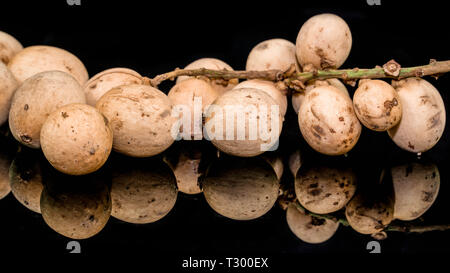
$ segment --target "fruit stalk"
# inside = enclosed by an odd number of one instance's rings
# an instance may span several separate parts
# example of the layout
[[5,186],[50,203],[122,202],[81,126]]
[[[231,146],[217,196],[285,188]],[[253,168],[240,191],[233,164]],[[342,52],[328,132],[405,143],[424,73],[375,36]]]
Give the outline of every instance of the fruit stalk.
[[178,68],[173,71],[162,74],[150,79],[145,77],[144,78],[144,82],[156,87],[164,81],[169,79],[173,80],[177,77],[182,76],[201,76],[206,77],[212,79],[218,79],[229,80],[238,78],[239,79],[261,79],[273,81],[279,81],[284,79],[283,75],[283,71],[277,70],[255,71],[240,71],[218,70],[207,69],[203,68],[197,69],[178,69]]
[[442,61],[431,60],[430,64],[419,66],[401,68],[399,64],[392,60],[382,67],[378,67],[367,69],[361,69],[357,68],[349,69],[338,69],[316,70],[309,72],[296,72],[292,68],[286,71],[277,70],[255,71],[239,71],[217,70],[207,69],[203,68],[199,69],[179,69],[159,75],[153,78],[144,77],[143,82],[156,87],[165,80],[174,79],[179,76],[201,76],[213,79],[220,79],[224,80],[237,79],[262,79],[276,82],[283,81],[289,87],[295,90],[303,89],[303,84],[309,80],[337,78],[347,81],[362,79],[386,78],[399,79],[410,77],[437,76],[450,71],[450,60]]

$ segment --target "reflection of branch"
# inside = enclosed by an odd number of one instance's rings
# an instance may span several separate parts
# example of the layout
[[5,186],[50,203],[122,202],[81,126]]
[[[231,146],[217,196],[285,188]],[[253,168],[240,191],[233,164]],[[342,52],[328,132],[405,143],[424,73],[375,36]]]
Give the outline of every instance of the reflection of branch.
[[349,224],[347,220],[343,218],[339,218],[330,214],[319,214],[313,213],[307,210],[297,201],[295,201],[295,204],[297,207],[299,209],[307,215],[317,218],[327,220],[331,220],[335,222],[338,222],[344,226],[349,226]]
[[403,225],[405,226],[399,225],[389,225],[386,229],[386,231],[395,231],[399,232],[416,233],[422,233],[432,231],[441,231],[450,230],[450,224],[445,224],[441,225],[426,225],[428,226],[422,225]]
[[[415,233],[421,233],[433,231],[443,231],[450,230],[450,224],[434,225],[426,225],[404,224],[399,224],[391,223],[383,230],[388,232],[390,231],[394,232]],[[300,210],[305,212],[305,214],[321,219],[326,219],[336,221],[345,226],[349,226],[348,220],[341,218],[328,214],[317,214],[310,212],[303,207],[299,202],[294,202]]]
[[212,79],[221,79],[225,80],[236,79],[260,79],[272,81],[283,81],[289,87],[296,90],[302,89],[305,82],[315,79],[321,79],[338,78],[346,81],[350,81],[358,79],[381,78],[388,78],[399,79],[409,77],[420,77],[430,75],[436,76],[450,71],[450,60],[444,61],[439,61],[431,60],[429,65],[401,68],[395,61],[391,60],[382,67],[378,67],[369,69],[360,69],[356,68],[352,69],[331,70],[318,70],[310,72],[296,72],[292,67],[287,71],[274,70],[260,71],[237,71],[217,70],[205,69],[205,68],[189,70],[185,69],[179,69],[159,75],[151,79],[144,77],[144,82],[156,87],[162,82],[169,79],[174,79],[179,76],[203,76]]

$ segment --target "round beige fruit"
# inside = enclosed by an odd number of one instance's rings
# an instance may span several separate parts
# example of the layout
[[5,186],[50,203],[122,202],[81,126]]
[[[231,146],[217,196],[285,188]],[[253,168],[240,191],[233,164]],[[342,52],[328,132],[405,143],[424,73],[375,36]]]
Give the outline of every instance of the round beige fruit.
[[393,85],[397,92],[402,106],[402,119],[396,126],[388,130],[389,135],[396,145],[405,150],[416,153],[424,152],[432,148],[438,142],[444,131],[446,120],[446,112],[444,103],[439,92],[435,87],[425,80],[418,78],[408,78],[398,81],[393,81]]
[[10,193],[11,189],[8,172],[9,174],[9,169],[11,162],[6,153],[0,152],[0,200],[4,198]]
[[127,68],[112,68],[101,72],[95,75],[87,81],[84,87],[84,91],[86,95],[86,100],[89,105],[95,106],[100,97],[112,88],[117,87],[121,85],[138,84],[142,83],[142,76],[135,71]]
[[167,149],[175,140],[176,134],[172,132],[173,126],[176,120],[172,115],[172,103],[166,95],[157,89],[150,86],[133,84],[121,86],[112,89],[103,95],[96,104],[97,109],[106,116],[110,123],[114,135],[113,148],[117,152],[134,157],[149,157],[160,153]]
[[296,64],[296,49],[295,45],[291,42],[284,39],[277,38],[264,41],[260,43],[253,48],[248,56],[246,64],[246,71],[257,71],[272,70],[272,69],[284,71],[288,70],[291,66]]
[[325,167],[317,167],[315,168],[311,168],[303,172],[299,172],[295,180],[295,191],[298,200],[302,206],[313,213],[322,214],[332,213],[341,209],[346,205],[353,196],[356,190],[356,176],[351,170]]
[[6,66],[12,58],[19,52],[23,49],[23,47],[21,43],[15,38],[7,33],[0,31],[0,62],[5,64]]
[[381,232],[393,219],[394,209],[394,203],[392,199],[384,197],[382,197],[378,200],[373,196],[367,196],[367,192],[366,194],[358,194],[347,204],[345,212],[346,218],[351,227],[356,231],[362,234],[373,234]]
[[395,195],[394,219],[408,221],[416,219],[423,215],[432,205],[437,198],[440,186],[440,176],[438,168],[433,164],[426,164],[412,163],[392,168],[391,172]]
[[27,208],[37,213],[41,213],[40,206],[40,199],[43,189],[42,175],[40,163],[40,157],[35,154],[26,152],[20,152],[13,161],[10,167],[9,174],[10,183],[13,195],[19,202]]
[[[43,218],[45,222],[51,229],[64,236],[73,239],[87,239],[99,233],[106,225],[110,217],[112,205],[109,189],[106,185],[101,186],[94,181],[85,181],[89,178],[83,177],[77,177],[73,180],[62,175],[58,179],[64,181],[54,181],[51,183],[60,184],[58,187],[45,185],[41,196],[40,205]],[[96,184],[95,187],[91,185],[84,185],[87,184]],[[77,186],[67,184],[69,184],[80,184]]]
[[359,86],[355,92],[353,98],[353,103],[356,115],[363,125],[372,130],[377,131],[386,131],[399,123],[402,117],[402,108],[398,94],[392,86],[381,80],[366,80],[360,82]]
[[148,164],[138,163],[114,172],[113,174],[111,191],[112,205],[112,216],[123,221],[131,223],[140,224],[152,223],[159,220],[168,214],[172,209],[176,202],[177,196],[176,179],[169,167],[162,162],[148,162]]
[[325,14],[320,14],[312,17],[303,24],[298,34],[296,42],[296,55],[300,65],[303,67],[307,65],[312,65],[315,69],[339,68],[346,60],[350,52],[352,44],[352,36],[349,27],[343,19],[336,15],[327,13]]
[[339,80],[335,78],[330,78],[332,79],[320,80],[316,80],[308,82],[306,87],[304,91],[302,92],[294,92],[292,95],[291,102],[295,112],[298,114],[299,109],[305,97],[307,92],[319,86],[328,86],[330,85],[335,87],[339,89],[344,94],[348,96],[349,96],[349,94],[347,89],[343,83]]
[[112,131],[107,119],[94,107],[84,104],[69,104],[58,109],[49,115],[42,127],[40,138],[43,153],[52,166],[61,172],[72,175],[81,175],[91,173],[99,169],[106,161],[111,151],[113,138]]
[[6,66],[6,65],[0,62],[0,125],[4,124],[8,118],[9,113],[11,105],[11,101],[14,93],[18,86],[18,82],[16,80],[13,75]]
[[[214,58],[201,58],[187,65],[184,69],[200,69],[202,68],[216,70],[222,70],[233,71],[233,68],[226,63],[218,59]],[[208,81],[219,94],[223,94],[225,92],[230,90],[235,87],[238,83],[238,79],[232,79],[228,81],[228,84],[223,83],[222,81],[214,80]],[[188,76],[181,76],[177,78],[176,83],[178,83],[189,78]]]
[[317,244],[322,243],[330,239],[336,232],[339,226],[339,222],[337,222],[327,219],[318,218],[313,216],[307,215],[299,208],[298,209],[294,202],[288,205],[286,213],[286,217],[288,225],[291,231],[301,240],[307,243],[313,244]]
[[[193,139],[198,140],[202,139],[203,134],[202,125],[202,116],[205,110],[220,94],[208,83],[202,80],[194,78],[190,78],[176,84],[168,93],[169,98],[177,109],[181,110],[185,108],[190,111],[190,116],[186,116],[181,113],[182,124],[183,129],[179,130],[185,140],[191,140]],[[185,125],[190,125],[190,131],[188,129],[184,132]]]
[[315,150],[321,153],[329,155],[339,155],[344,154],[351,150],[358,141],[361,131],[361,126],[355,114],[352,102],[350,98],[337,88],[332,86],[319,86],[307,92],[304,100],[298,114],[298,120],[301,132],[308,144]]
[[80,85],[73,77],[66,73],[58,71],[47,71],[35,75],[25,81],[15,92],[12,99],[9,117],[9,126],[14,138],[23,144],[31,148],[40,148],[40,133],[42,125],[49,115],[57,109],[62,106],[73,103],[85,103],[85,95]]
[[[216,147],[223,152],[231,155],[243,157],[251,157],[261,154],[266,151],[276,149],[281,131],[283,119],[277,103],[265,92],[258,89],[248,88],[242,88],[229,91],[216,99],[212,106],[207,109],[205,128],[207,136]],[[273,107],[278,108],[272,112]]]
[[279,183],[276,174],[270,165],[261,158],[251,158],[247,159],[239,158],[228,158],[224,159],[220,159],[211,166],[202,184],[205,198],[210,207],[219,214],[228,218],[236,220],[249,220],[258,218],[267,213],[273,206],[277,199],[279,191]]
[[41,72],[55,70],[65,72],[73,76],[81,86],[85,84],[88,79],[88,73],[83,63],[73,54],[63,49],[50,46],[31,46],[25,48],[14,56],[8,64],[9,68],[18,81],[21,83],[27,79]]
[[262,80],[255,79],[251,80],[247,80],[240,83],[235,87],[232,89],[250,88],[262,90],[272,97],[279,106],[280,108],[280,113],[284,116],[285,116],[287,109],[287,100],[286,96],[282,91],[277,88],[273,82]]

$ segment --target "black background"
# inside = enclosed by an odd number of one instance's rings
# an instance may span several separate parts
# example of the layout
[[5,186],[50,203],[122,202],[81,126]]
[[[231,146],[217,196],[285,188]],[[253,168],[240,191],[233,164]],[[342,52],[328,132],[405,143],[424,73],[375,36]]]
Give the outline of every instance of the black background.
[[[105,1],[81,0],[81,6],[71,6],[62,1],[1,1],[0,29],[15,36],[24,46],[43,44],[61,47],[75,54],[83,61],[91,76],[103,70],[114,67],[127,67],[149,77],[181,67],[201,57],[212,57],[221,59],[237,70],[245,69],[246,58],[253,46],[266,39],[283,38],[294,42],[301,26],[310,16],[329,11],[340,16],[349,24],[353,39],[352,51],[343,68],[370,68],[394,59],[404,67],[425,64],[432,58],[439,60],[450,60],[447,8],[431,1],[407,2],[395,5],[390,1],[381,0],[381,6],[369,6],[366,1],[308,1],[235,2],[231,1],[183,2]],[[81,242],[83,253],[87,255],[103,253],[146,253],[151,263],[168,262],[171,267],[180,268],[182,257],[194,256],[203,257],[214,256],[218,257],[255,256],[272,257],[272,268],[286,263],[294,264],[305,253],[323,254],[328,253],[367,253],[365,247],[371,236],[360,235],[348,228],[340,227],[338,233],[328,242],[318,245],[309,245],[300,241],[290,231],[285,221],[284,211],[275,206],[267,215],[253,221],[237,222],[219,216],[208,207],[202,195],[187,196],[180,193],[175,207],[168,216],[153,224],[143,225],[126,224],[112,218],[104,230],[95,237]],[[4,251],[66,253],[65,246],[70,240],[59,235],[46,226],[41,217],[21,206],[11,194],[0,202],[0,248]],[[359,142],[346,159],[362,177],[362,181],[377,180],[381,169],[397,163],[415,159],[415,155],[403,151],[392,143],[386,133],[377,133],[364,129]],[[436,202],[424,217],[428,223],[448,223],[449,193],[450,135],[448,125],[440,142],[421,158],[436,163],[441,173],[441,192]],[[434,232],[422,235],[391,233],[381,244],[383,253],[448,253],[450,232]],[[313,158],[323,159],[306,146],[300,136],[295,113],[289,108],[281,139],[280,152],[284,157],[297,146],[303,147],[305,153]],[[449,104],[448,88],[450,79],[447,74],[438,80],[427,78],[440,91],[447,108]],[[173,84],[169,82],[159,86],[166,93]],[[287,173],[284,180],[293,179]]]

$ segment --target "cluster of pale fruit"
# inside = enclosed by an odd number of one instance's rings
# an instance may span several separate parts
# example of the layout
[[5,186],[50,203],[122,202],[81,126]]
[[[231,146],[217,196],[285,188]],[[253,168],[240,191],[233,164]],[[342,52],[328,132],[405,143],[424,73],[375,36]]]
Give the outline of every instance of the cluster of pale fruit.
[[[175,141],[171,130],[176,120],[171,113],[173,105],[183,105],[193,109],[194,97],[202,97],[202,111],[207,112],[212,104],[221,106],[235,105],[263,107],[278,106],[279,112],[275,117],[267,110],[266,127],[279,137],[287,106],[287,98],[274,83],[260,80],[250,80],[239,83],[237,79],[228,82],[190,77],[179,77],[176,84],[167,95],[155,88],[144,84],[143,79],[137,72],[124,68],[107,69],[89,79],[86,68],[78,58],[65,50],[49,46],[32,46],[25,48],[12,36],[1,32],[0,37],[0,122],[5,122],[9,114],[9,125],[14,138],[28,147],[41,148],[49,162],[59,171],[73,175],[87,174],[98,170],[106,161],[112,149],[132,157],[149,157],[163,152]],[[352,100],[345,86],[337,79],[307,82],[306,91],[292,95],[292,104],[297,112],[301,133],[310,146],[319,152],[330,155],[346,154],[357,143],[361,130],[360,122],[371,130],[388,131],[389,135],[398,146],[412,152],[423,152],[434,146],[442,135],[445,125],[445,107],[439,92],[428,82],[419,78],[407,78],[390,84],[380,80],[361,80]],[[348,25],[338,16],[331,14],[321,14],[311,18],[301,27],[295,44],[282,39],[273,39],[262,42],[252,49],[247,59],[246,70],[288,69],[292,64],[296,64],[298,72],[341,67],[349,54],[352,43],[352,37]],[[212,143],[221,151],[235,156],[250,157],[264,153],[260,146],[268,141],[260,137],[249,139],[249,129],[258,121],[245,115],[244,140],[212,139]],[[204,68],[233,70],[230,66],[218,59],[204,58],[189,64],[186,69]],[[271,128],[271,119],[278,119],[279,128]],[[237,135],[238,128],[234,125],[232,134]]]

